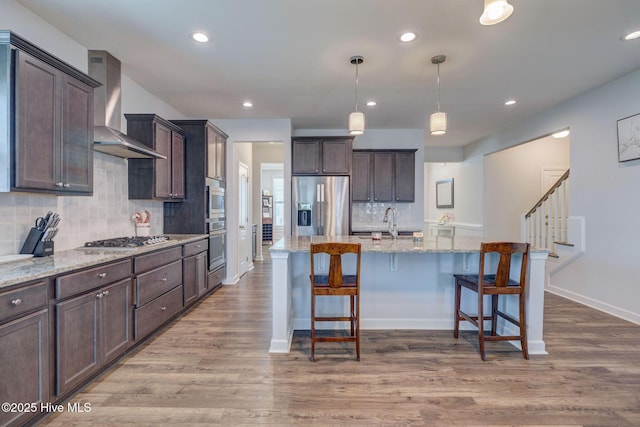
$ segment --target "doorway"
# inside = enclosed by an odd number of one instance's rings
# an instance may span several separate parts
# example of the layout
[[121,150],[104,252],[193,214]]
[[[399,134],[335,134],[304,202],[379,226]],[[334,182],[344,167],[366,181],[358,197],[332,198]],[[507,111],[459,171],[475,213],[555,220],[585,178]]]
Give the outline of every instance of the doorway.
[[249,225],[249,211],[250,204],[249,189],[250,183],[249,179],[248,166],[240,161],[238,167],[239,190],[238,199],[239,204],[238,209],[239,214],[238,221],[238,225],[239,269],[238,273],[239,277],[245,274],[252,266],[252,246],[251,231]]

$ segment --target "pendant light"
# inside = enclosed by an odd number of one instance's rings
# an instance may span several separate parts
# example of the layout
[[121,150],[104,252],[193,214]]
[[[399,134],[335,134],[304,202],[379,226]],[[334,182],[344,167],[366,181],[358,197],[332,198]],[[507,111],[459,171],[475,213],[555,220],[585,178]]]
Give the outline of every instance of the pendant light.
[[365,118],[363,112],[358,111],[358,65],[364,63],[364,58],[361,56],[352,56],[350,59],[350,63],[356,65],[356,77],[355,84],[356,82],[355,99],[355,111],[349,114],[349,135],[360,135],[364,133],[365,125]]
[[507,0],[484,0],[484,10],[479,20],[482,25],[493,25],[501,22],[505,20],[512,14],[513,10],[513,6],[509,4]]
[[447,118],[446,113],[440,111],[440,74],[439,67],[441,63],[445,62],[447,56],[443,55],[438,55],[431,58],[431,62],[437,65],[437,86],[438,90],[437,97],[437,111],[430,116],[430,131],[431,135],[445,135],[447,128]]

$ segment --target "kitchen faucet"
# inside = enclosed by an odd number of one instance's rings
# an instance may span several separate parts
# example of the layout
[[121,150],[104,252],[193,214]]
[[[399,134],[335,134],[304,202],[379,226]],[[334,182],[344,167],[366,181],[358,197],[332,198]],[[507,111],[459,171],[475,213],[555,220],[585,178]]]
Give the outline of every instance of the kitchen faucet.
[[397,224],[397,213],[396,209],[390,206],[386,209],[383,221],[385,223],[389,222],[388,219],[388,214],[391,209],[392,213],[392,220],[389,224],[389,226],[388,230],[392,238],[392,239],[396,239],[398,235]]

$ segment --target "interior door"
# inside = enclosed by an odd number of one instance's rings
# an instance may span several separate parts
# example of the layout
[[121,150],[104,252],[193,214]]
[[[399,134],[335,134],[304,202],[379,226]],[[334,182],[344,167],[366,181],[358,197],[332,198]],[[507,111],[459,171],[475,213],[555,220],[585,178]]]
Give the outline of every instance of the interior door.
[[239,274],[241,276],[249,270],[251,264],[252,243],[250,237],[251,232],[249,224],[249,182],[248,167],[239,161],[239,193],[238,197],[239,209],[238,208],[239,215],[238,246]]

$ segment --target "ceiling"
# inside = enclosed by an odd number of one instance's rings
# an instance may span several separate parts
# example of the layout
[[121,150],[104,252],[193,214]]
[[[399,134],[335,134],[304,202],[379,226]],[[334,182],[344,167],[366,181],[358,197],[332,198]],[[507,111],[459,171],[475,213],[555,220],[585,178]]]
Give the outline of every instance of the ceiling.
[[[478,23],[484,0],[60,0],[16,0],[88,49],[105,49],[122,61],[123,73],[186,116],[196,118],[291,118],[294,129],[347,129],[348,114],[355,108],[355,66],[348,61],[352,55],[363,55],[365,61],[359,68],[359,103],[366,116],[367,129],[402,128],[425,128],[428,115],[437,108],[436,66],[431,63],[431,57],[442,53],[448,58],[441,66],[441,110],[448,112],[449,130],[445,136],[424,135],[426,146],[463,146],[574,96],[640,68],[640,39],[622,42],[620,36],[640,28],[640,0],[509,0],[515,10],[508,20],[493,26],[483,26]],[[212,38],[208,44],[197,44],[189,38],[193,31],[203,31]],[[409,30],[419,34],[414,42],[400,43],[399,34]],[[379,104],[372,108],[362,105],[371,98]],[[514,98],[518,104],[505,108],[504,101]],[[251,109],[242,106],[244,100],[253,101]]]

